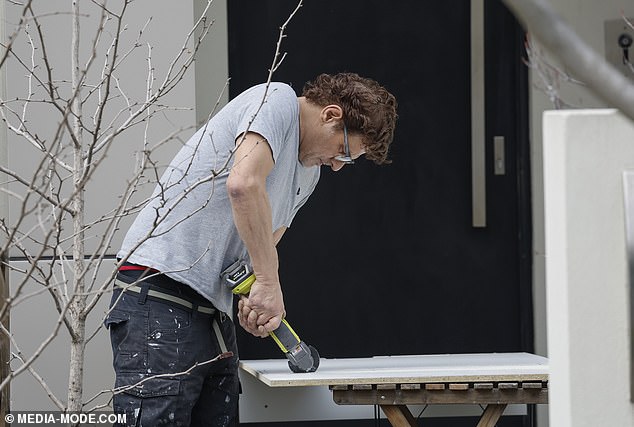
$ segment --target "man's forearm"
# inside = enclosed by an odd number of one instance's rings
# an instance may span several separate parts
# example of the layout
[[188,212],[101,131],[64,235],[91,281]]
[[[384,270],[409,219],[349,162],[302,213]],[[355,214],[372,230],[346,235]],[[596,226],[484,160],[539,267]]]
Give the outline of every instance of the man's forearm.
[[272,211],[266,187],[266,180],[274,165],[272,153],[268,144],[261,135],[249,132],[241,137],[236,146],[235,159],[227,180],[227,191],[232,207],[235,225],[249,253],[256,277],[260,284],[279,284],[278,267],[278,259],[272,229]]
[[255,275],[262,283],[279,283],[278,272],[278,258],[272,231],[272,218],[271,209],[266,188],[259,183],[252,182],[230,187],[229,195],[232,206],[235,224],[250,256]]
[[284,305],[278,273],[278,259],[272,229],[272,218],[270,205],[265,185],[251,185],[236,187],[235,181],[228,183],[229,195],[232,205],[234,221],[240,235],[248,250],[256,279],[252,286],[248,298],[242,297],[238,305],[238,319],[243,328],[254,335],[262,337],[278,327],[284,315]]

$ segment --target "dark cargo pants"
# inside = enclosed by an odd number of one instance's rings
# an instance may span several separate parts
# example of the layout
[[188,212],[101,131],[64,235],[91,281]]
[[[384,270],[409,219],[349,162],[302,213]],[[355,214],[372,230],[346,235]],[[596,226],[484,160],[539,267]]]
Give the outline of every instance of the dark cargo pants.
[[[239,391],[238,360],[234,325],[230,318],[223,313],[217,311],[213,314],[200,313],[195,304],[211,304],[190,288],[163,276],[140,282],[134,282],[135,271],[118,274],[118,280],[136,284],[143,289],[165,291],[194,303],[194,308],[190,309],[175,303],[128,290],[123,292],[116,284],[111,303],[111,310],[104,324],[110,331],[117,392],[114,397],[113,404],[115,412],[126,414],[126,426],[201,426],[228,427],[237,425],[237,407]],[[235,356],[208,363],[211,359],[226,351],[232,351]]]

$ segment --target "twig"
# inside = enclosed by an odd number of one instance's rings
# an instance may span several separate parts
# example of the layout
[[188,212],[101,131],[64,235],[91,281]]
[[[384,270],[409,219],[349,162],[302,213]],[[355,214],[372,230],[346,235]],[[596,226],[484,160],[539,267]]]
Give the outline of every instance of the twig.
[[572,30],[554,11],[551,4],[546,0],[503,0],[504,4],[518,17],[533,35],[569,69],[574,70],[576,75],[607,104],[617,108],[630,119],[634,120],[634,86],[629,79],[609,64]]

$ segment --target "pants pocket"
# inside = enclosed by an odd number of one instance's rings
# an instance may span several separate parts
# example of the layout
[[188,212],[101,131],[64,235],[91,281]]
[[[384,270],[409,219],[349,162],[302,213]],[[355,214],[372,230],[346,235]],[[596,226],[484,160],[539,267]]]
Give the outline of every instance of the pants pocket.
[[131,427],[136,426],[188,426],[190,422],[189,410],[179,404],[179,399],[181,380],[174,378],[157,378],[141,373],[129,373],[118,375],[116,383],[116,393],[113,400],[113,408],[116,414],[125,414],[126,423],[119,426]]
[[191,314],[183,310],[163,304],[154,303],[150,312],[149,331],[147,341],[148,367],[152,370],[146,372],[156,374],[161,373],[175,373],[184,371],[192,366],[196,362],[194,349],[201,343],[202,337],[193,330],[191,323]]
[[104,323],[105,327],[109,329],[110,333],[113,356],[113,366],[116,372],[144,372],[147,366],[147,312],[135,312],[123,310],[116,307],[111,310]]

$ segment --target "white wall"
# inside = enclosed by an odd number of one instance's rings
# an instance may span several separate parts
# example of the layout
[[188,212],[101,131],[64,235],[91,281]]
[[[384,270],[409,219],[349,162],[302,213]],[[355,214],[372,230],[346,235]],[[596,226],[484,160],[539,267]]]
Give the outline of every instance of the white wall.
[[[228,81],[229,76],[228,53],[228,33],[227,0],[214,0],[207,16],[214,22],[201,46],[195,69],[196,107],[196,122],[200,125],[229,101]],[[194,0],[194,12],[197,17],[201,15],[207,3],[207,0]]]
[[614,110],[572,110],[547,113],[544,117],[544,157],[547,305],[548,321],[548,346],[550,365],[550,425],[560,427],[586,427],[602,425],[634,426],[634,407],[630,401],[630,374],[629,285],[627,276],[623,194],[623,170],[634,168],[634,124]]

